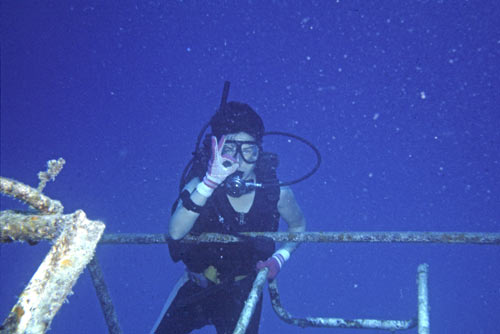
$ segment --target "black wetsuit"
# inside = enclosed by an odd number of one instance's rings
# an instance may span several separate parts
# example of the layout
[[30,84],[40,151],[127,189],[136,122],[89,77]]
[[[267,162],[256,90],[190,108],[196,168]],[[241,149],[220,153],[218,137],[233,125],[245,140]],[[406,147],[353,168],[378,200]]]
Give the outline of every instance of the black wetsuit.
[[[250,239],[242,243],[211,243],[189,244],[177,242],[169,245],[171,255],[174,261],[182,260],[190,273],[203,273],[207,267],[212,266],[217,269],[221,283],[217,284],[209,282],[208,287],[203,287],[193,280],[189,280],[180,288],[156,330],[155,333],[169,333],[174,334],[187,333],[207,325],[215,325],[218,334],[224,334],[233,332],[251,288],[256,275],[255,266],[258,260],[265,260],[274,253],[274,241],[267,239]],[[279,197],[279,186],[257,189],[252,207],[247,214],[241,214],[234,211],[223,189],[217,189],[207,202],[203,211],[190,232],[195,235],[205,232],[212,232],[236,234],[240,232],[257,231],[277,231],[279,220],[277,205]],[[253,334],[258,333],[258,329],[262,304],[261,298],[246,333]],[[235,277],[246,275],[244,279],[235,281]]]

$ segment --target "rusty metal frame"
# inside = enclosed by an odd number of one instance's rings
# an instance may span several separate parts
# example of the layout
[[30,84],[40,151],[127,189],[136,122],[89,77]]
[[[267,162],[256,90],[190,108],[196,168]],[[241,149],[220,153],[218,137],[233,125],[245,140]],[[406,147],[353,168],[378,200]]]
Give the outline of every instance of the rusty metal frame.
[[[274,232],[250,232],[241,234],[252,237],[264,236],[279,242],[290,242],[346,243],[427,243],[500,245],[500,233],[450,232],[308,232],[296,233]],[[418,326],[420,334],[430,334],[430,329],[428,295],[427,285],[428,281],[428,264],[421,264],[418,268],[417,282],[418,286],[418,309],[417,316],[408,320],[393,320],[359,319],[350,320],[339,318],[316,318],[310,317],[303,319],[293,318],[280,304],[276,281],[270,282],[269,287],[273,308],[280,318],[287,322],[303,327],[367,328],[371,329],[376,328],[391,331],[408,329]],[[104,245],[119,244],[165,244],[171,240],[164,234],[104,234],[100,242]],[[234,332],[238,334],[243,333],[253,312],[255,305],[258,301],[262,287],[266,283],[265,274],[259,273],[253,286]],[[209,242],[230,243],[242,241],[236,236],[212,233],[205,233],[198,236],[187,235],[182,241],[190,243]]]
[[[420,309],[425,305],[428,305],[428,299],[426,294],[419,294],[419,302],[422,301],[419,305],[418,317],[407,320],[389,320],[367,319],[352,319],[315,317],[297,318],[294,317],[282,306],[276,280],[269,282],[268,287],[271,299],[273,309],[280,319],[290,324],[304,328],[309,327],[342,328],[377,329],[392,331],[410,329],[416,327],[421,318],[425,322],[424,314],[427,314],[427,325],[428,323],[428,313],[420,313]],[[421,278],[421,276],[417,276],[418,284],[426,277],[426,271]],[[420,273],[420,265],[419,267],[419,275]],[[419,332],[419,334],[424,332]]]
[[[494,245],[500,245],[500,233],[431,232],[319,232],[285,233],[281,232],[265,233],[245,233],[250,236],[265,236],[277,241],[314,242],[333,242],[398,243],[450,243]],[[338,318],[313,318],[297,319],[292,317],[281,306],[277,289],[276,281],[270,283],[269,288],[274,310],[284,321],[300,326],[354,328],[376,328],[390,330],[401,330],[419,326],[419,334],[429,334],[429,310],[427,293],[427,265],[420,265],[418,272],[418,318],[404,321],[398,320],[357,319],[349,320]],[[122,333],[100,269],[95,256],[89,267],[96,291],[102,307],[110,333]],[[171,240],[164,234],[104,234],[99,242],[101,244],[160,244],[167,243]],[[256,280],[250,297],[246,304],[249,307],[242,311],[242,316],[234,333],[243,333],[253,310],[254,305],[258,300],[262,287],[266,280],[259,275]],[[236,236],[208,233],[198,237],[192,236],[187,236],[184,242],[224,242],[231,243],[240,241]],[[47,238],[52,234],[48,233]]]
[[[89,269],[110,333],[117,334],[121,332],[111,299],[104,280],[102,272],[94,252],[98,242],[103,245],[110,244],[163,244],[171,241],[166,234],[102,234],[105,227],[103,223],[86,219],[85,213],[81,210],[69,215],[62,214],[63,206],[59,201],[52,200],[35,189],[16,181],[0,177],[0,192],[22,200],[37,210],[40,214],[23,213],[11,211],[0,211],[0,242],[55,240],[54,245],[7,318],[0,329],[0,333],[44,333],[64,301],[84,268],[89,264]],[[296,233],[274,232],[251,232],[242,234],[252,237],[266,237],[278,242],[361,243],[430,243],[500,245],[500,233],[448,232],[310,232]],[[394,331],[418,326],[420,334],[430,334],[428,295],[428,266],[424,264],[419,266],[417,279],[418,289],[418,314],[416,318],[405,321],[365,319],[348,320],[337,318],[313,318],[295,319],[280,304],[276,280],[268,285],[275,313],[285,321],[299,326],[357,328],[376,328]],[[259,299],[267,274],[264,269],[258,275],[234,333],[243,334]],[[199,236],[186,235],[183,242],[221,242],[226,243],[241,242],[237,236],[212,233],[206,233]]]
[[[0,177],[0,192],[19,199],[28,204],[42,214],[33,214],[10,211],[1,211],[0,216],[0,242],[24,241],[35,242],[46,239],[54,240],[53,245],[12,309],[6,319],[0,327],[0,333],[45,333],[59,309],[72,292],[72,288],[88,263],[93,257],[97,244],[103,233],[105,226],[102,222],[88,220],[84,212],[79,210],[72,214],[62,214],[63,208],[59,201],[52,200],[35,189],[20,182]],[[55,177],[54,171],[41,173],[41,190],[47,181]],[[49,164],[49,167],[56,168],[57,162]]]

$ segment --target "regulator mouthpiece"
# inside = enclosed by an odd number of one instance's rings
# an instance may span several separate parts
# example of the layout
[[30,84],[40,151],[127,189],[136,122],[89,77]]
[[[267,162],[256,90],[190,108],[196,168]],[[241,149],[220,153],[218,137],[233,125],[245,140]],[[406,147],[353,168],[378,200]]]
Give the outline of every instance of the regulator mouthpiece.
[[227,194],[233,197],[239,197],[256,189],[262,187],[262,184],[256,183],[249,181],[245,181],[243,178],[243,172],[237,171],[228,177],[225,182],[224,186]]

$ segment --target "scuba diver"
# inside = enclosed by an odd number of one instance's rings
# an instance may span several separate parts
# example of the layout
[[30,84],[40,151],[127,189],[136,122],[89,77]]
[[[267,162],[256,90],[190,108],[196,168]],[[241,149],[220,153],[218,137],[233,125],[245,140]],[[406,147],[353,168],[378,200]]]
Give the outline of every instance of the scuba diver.
[[[281,185],[276,177],[277,155],[263,151],[264,124],[261,118],[248,104],[237,102],[223,103],[210,121],[211,133],[205,137],[203,145],[194,154],[193,163],[190,170],[181,182],[181,192],[174,205],[168,228],[173,242],[169,242],[169,251],[174,262],[181,261],[186,265],[186,272],[174,288],[154,328],[151,333],[187,333],[208,325],[214,325],[218,334],[232,333],[236,325],[258,271],[267,266],[269,280],[274,279],[297,246],[297,243],[285,243],[276,251],[273,239],[244,237],[240,232],[277,232],[280,217],[287,223],[289,232],[303,232],[306,228],[306,221],[290,187]],[[205,232],[212,232],[236,235],[244,241],[235,243],[186,243],[179,241],[188,234],[199,235]],[[260,298],[246,333],[258,333],[262,303]],[[200,139],[206,127],[200,133]]]

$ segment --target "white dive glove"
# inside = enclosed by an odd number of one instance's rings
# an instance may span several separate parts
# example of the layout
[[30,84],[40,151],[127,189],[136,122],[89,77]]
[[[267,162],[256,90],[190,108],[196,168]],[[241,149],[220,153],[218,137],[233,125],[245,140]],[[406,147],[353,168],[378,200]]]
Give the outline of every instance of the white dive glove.
[[213,192],[227,177],[235,172],[239,167],[239,165],[234,157],[227,155],[222,155],[223,147],[226,139],[223,135],[219,144],[216,137],[212,135],[211,158],[208,164],[208,170],[202,181],[197,185],[196,189],[202,196],[209,197]]

